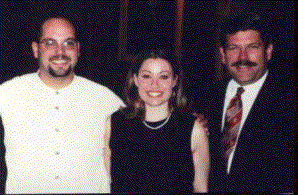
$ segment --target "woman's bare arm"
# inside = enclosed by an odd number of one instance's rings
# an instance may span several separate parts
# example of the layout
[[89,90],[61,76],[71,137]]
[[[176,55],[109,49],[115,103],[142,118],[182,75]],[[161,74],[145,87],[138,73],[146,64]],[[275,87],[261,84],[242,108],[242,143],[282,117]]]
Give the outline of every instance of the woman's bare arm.
[[208,187],[209,169],[210,165],[209,148],[209,142],[208,135],[205,133],[209,131],[202,124],[197,121],[195,121],[193,128],[191,143],[192,154],[193,156],[193,160],[195,172],[195,177],[193,185],[194,187],[194,192],[197,193],[204,193],[208,192]]

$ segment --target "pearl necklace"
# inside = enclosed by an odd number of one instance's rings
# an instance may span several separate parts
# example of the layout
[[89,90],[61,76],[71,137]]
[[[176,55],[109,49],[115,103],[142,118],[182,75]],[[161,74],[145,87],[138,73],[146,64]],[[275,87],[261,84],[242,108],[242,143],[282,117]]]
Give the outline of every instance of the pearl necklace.
[[145,126],[151,129],[155,130],[160,128],[167,124],[167,123],[169,120],[171,116],[171,113],[168,118],[160,125],[156,127],[153,127],[148,124],[147,124],[145,120],[143,121],[142,121]]

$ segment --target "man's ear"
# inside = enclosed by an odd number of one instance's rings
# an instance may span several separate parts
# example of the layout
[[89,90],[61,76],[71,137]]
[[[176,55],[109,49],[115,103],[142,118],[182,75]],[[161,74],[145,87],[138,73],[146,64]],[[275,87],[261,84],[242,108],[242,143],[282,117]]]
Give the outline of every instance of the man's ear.
[[268,61],[272,59],[273,48],[273,44],[271,42],[270,45],[269,43],[266,50],[265,51],[266,53],[266,57]]
[[135,73],[133,77],[134,81],[134,83],[138,88],[139,86],[139,84],[138,79],[136,74]]
[[78,53],[78,57],[80,57],[80,42],[77,42],[77,47]]
[[226,64],[226,55],[223,47],[220,47],[219,49],[220,59],[223,64]]
[[38,54],[38,43],[34,41],[33,43],[32,41],[32,45],[31,45],[33,53],[34,58],[38,58],[39,57]]

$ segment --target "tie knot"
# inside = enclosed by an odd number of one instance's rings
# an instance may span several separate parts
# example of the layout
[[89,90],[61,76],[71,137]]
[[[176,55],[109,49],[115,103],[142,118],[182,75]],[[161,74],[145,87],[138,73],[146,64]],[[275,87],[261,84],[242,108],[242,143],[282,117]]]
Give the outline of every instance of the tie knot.
[[236,95],[239,97],[240,96],[241,96],[244,91],[243,87],[238,87]]

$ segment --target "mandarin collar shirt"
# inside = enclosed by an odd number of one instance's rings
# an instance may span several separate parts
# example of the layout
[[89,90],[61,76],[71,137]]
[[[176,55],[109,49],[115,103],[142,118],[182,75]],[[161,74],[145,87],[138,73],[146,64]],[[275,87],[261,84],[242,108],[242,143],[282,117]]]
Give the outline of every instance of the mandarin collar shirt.
[[235,149],[230,155],[228,161],[227,173],[229,173],[231,168],[232,162],[237,145],[238,140],[241,135],[242,128],[256,99],[258,94],[266,79],[268,74],[268,69],[265,74],[257,81],[254,83],[248,85],[242,86],[239,84],[233,79],[228,84],[225,96],[224,106],[223,113],[221,129],[223,131],[224,124],[225,120],[225,116],[228,105],[230,101],[236,94],[237,90],[239,87],[243,87],[244,91],[241,96],[242,102],[242,111],[243,109],[241,124],[240,122],[240,127],[237,140],[236,142]]
[[124,102],[110,90],[103,86],[79,76],[75,76],[71,84],[65,88],[59,90],[55,90],[45,85],[39,77],[37,72],[18,77],[6,82],[0,86],[0,112],[5,131],[4,144],[6,148],[6,153],[5,157],[8,171],[6,186],[6,193],[12,194],[23,193],[106,193],[110,192],[109,182],[109,178],[105,170],[102,154],[103,143],[104,125],[105,119],[119,108]]

